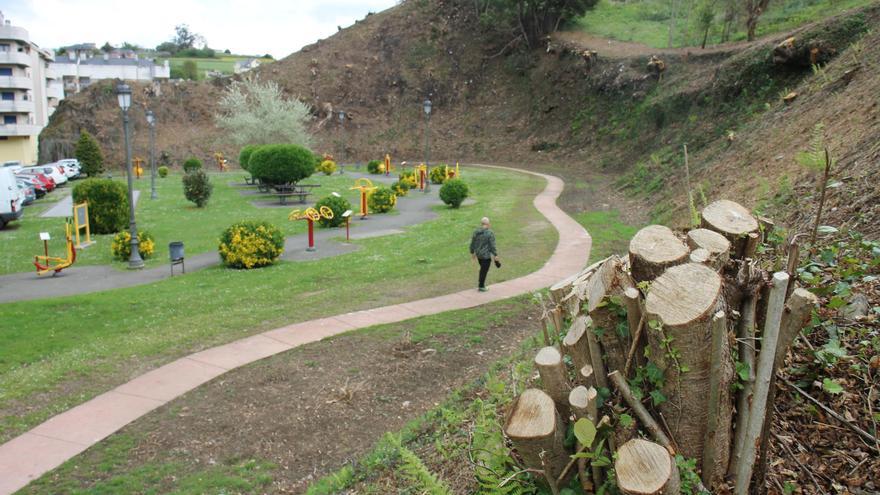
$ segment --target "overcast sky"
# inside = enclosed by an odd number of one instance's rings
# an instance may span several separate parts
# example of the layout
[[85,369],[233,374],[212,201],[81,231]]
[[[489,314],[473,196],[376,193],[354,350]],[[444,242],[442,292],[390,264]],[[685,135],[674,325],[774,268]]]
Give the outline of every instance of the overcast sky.
[[108,41],[115,46],[125,41],[151,48],[172,38],[175,25],[186,23],[195,32],[204,36],[210,47],[220,50],[228,49],[239,54],[270,54],[279,59],[319,39],[328,37],[337,31],[337,26],[349,26],[369,12],[379,12],[396,4],[398,0],[154,0],[135,2],[115,0],[0,0],[0,9],[12,24],[28,30],[32,41],[45,48],[52,48],[79,43],[95,42],[99,47]]

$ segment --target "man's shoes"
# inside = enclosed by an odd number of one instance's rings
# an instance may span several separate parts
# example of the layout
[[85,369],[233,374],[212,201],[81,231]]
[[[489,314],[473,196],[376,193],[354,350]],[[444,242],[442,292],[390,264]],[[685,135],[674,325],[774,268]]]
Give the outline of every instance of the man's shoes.
[[487,292],[488,290],[489,289],[485,287],[482,287],[478,288],[478,291],[481,292]]

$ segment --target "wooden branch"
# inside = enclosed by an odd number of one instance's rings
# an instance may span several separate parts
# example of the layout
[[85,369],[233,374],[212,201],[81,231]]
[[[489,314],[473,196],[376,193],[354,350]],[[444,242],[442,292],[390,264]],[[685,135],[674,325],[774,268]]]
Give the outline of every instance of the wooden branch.
[[606,379],[605,368],[602,356],[602,352],[593,328],[591,323],[587,328],[587,336],[591,359],[591,363],[593,370],[596,385],[600,388],[607,388],[608,384]]
[[769,296],[767,312],[762,339],[761,351],[758,357],[754,394],[750,410],[747,430],[740,463],[735,470],[735,495],[747,495],[749,491],[755,460],[758,441],[763,427],[766,410],[768,393],[778,340],[780,327],[789,277],[786,272],[776,272],[773,276],[773,281]]
[[[586,333],[591,330],[587,326],[587,316],[583,315],[579,315],[574,320],[562,342],[562,348],[565,354],[570,355],[575,370],[578,372],[585,366],[589,366],[591,362],[589,344]],[[578,383],[585,384],[582,380],[580,374],[576,373],[575,379]]]
[[753,292],[746,296],[742,306],[741,315],[737,329],[738,349],[739,360],[748,368],[749,376],[737,394],[735,435],[734,446],[728,473],[734,476],[736,466],[740,465],[748,424],[750,406],[755,378],[755,322],[758,292]]
[[725,311],[719,311],[713,316],[711,330],[712,334],[710,374],[710,386],[708,400],[708,423],[705,438],[702,461],[702,480],[705,485],[712,487],[722,480],[725,470],[722,462],[717,462],[719,455],[717,442],[718,438],[717,434],[720,426],[719,415],[722,408],[721,399],[721,387],[727,387],[729,380],[726,380],[724,368],[725,348],[727,344],[727,323]]
[[810,240],[811,249],[814,249],[823,208],[825,203],[828,181],[832,164],[828,149],[825,147],[825,165],[823,177],[823,181],[821,185],[821,189],[819,203],[814,224],[813,227]]
[[627,315],[627,320],[631,342],[630,348],[627,356],[623,372],[627,377],[636,351],[639,345],[642,328],[644,324],[644,317],[641,298],[641,294],[638,289],[630,287],[625,290],[623,299],[626,307]]
[[633,336],[633,340],[630,348],[628,353],[624,369],[624,375],[627,376],[629,375],[629,371],[634,358],[636,352],[639,347],[639,343],[642,331],[644,324],[645,317],[643,314],[636,328],[636,332]]
[[644,406],[635,398],[624,377],[616,370],[608,374],[608,377],[645,427],[651,434],[654,439],[669,451],[670,454],[674,455],[675,451],[670,440],[663,431],[659,424],[653,418]]

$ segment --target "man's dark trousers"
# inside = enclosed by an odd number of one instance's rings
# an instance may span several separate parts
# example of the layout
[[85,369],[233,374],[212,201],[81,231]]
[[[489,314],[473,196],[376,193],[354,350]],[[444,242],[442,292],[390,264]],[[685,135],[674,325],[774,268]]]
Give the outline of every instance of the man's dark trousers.
[[477,258],[480,266],[479,277],[479,288],[484,288],[487,275],[492,262],[491,258],[485,259],[481,259]]

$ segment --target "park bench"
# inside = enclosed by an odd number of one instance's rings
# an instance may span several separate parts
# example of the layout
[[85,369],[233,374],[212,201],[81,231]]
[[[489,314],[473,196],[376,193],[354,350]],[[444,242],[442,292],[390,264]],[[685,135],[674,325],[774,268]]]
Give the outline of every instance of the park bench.
[[274,195],[277,195],[281,204],[286,204],[287,198],[292,197],[298,198],[300,203],[305,203],[307,197],[311,195],[311,189],[321,186],[317,184],[286,184],[284,185],[276,185],[272,187],[275,191]]
[[256,185],[258,184],[258,180],[252,176],[248,175],[249,176],[245,176],[244,180],[247,185]]

